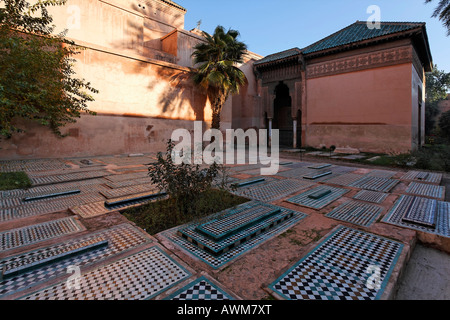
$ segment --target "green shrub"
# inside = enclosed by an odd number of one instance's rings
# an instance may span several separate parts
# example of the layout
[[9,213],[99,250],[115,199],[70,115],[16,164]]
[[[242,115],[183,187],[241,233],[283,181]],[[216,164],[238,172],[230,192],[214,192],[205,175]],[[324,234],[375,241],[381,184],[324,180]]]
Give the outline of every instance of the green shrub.
[[32,185],[30,180],[25,172],[11,172],[9,173],[0,173],[0,190],[6,190],[21,189],[28,188]]
[[450,141],[450,111],[446,111],[448,112],[443,113],[440,118],[439,121],[439,127],[441,136],[448,141]]

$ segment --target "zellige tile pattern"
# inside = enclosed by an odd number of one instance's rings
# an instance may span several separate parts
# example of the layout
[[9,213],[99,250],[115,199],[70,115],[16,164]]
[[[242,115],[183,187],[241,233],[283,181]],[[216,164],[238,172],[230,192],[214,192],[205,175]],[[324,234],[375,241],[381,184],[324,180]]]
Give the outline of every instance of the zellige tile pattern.
[[108,246],[74,256],[39,268],[0,282],[0,297],[13,294],[42,283],[59,276],[66,275],[68,267],[74,265],[78,266],[82,268],[102,261],[119,254],[152,242],[148,235],[129,224],[122,224],[117,226],[100,231],[62,243],[27,252],[11,257],[4,259],[0,264],[21,264],[36,260],[41,256],[49,256],[53,252],[59,252],[78,247],[80,244],[88,243],[97,239],[106,239],[108,242]]
[[24,300],[141,300],[151,298],[187,278],[191,274],[159,248],[155,246],[117,261],[90,272],[82,275],[79,283],[80,289],[71,288],[64,282],[37,292],[25,297]]
[[[341,226],[286,272],[268,287],[284,299],[294,300],[379,300],[383,293],[393,269],[403,248],[402,244],[376,235]],[[374,273],[378,281],[371,282]],[[377,275],[373,272],[377,270]]]
[[64,218],[21,228],[5,231],[0,233],[0,252],[24,246],[51,239],[83,230],[81,223],[72,217]]

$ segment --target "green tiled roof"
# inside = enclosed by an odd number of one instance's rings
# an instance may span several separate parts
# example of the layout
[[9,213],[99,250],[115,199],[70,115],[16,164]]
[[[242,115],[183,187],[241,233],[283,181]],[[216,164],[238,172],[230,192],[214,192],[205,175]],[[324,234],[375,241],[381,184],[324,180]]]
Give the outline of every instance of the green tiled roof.
[[263,64],[266,63],[283,59],[288,58],[293,56],[298,55],[302,52],[301,51],[299,48],[293,48],[288,50],[273,54],[267,56],[262,59],[255,62],[255,65]]
[[359,21],[311,45],[302,50],[303,54],[307,54],[338,47],[344,45],[346,45],[383,36],[390,35],[422,27],[425,23],[409,22],[381,22],[379,29],[369,29],[366,22],[359,22]]

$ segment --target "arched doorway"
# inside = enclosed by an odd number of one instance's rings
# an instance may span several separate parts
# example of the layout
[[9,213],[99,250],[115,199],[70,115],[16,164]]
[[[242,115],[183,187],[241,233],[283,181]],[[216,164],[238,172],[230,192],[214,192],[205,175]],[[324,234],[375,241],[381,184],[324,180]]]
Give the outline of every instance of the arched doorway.
[[273,129],[279,129],[280,142],[280,146],[292,148],[293,144],[293,129],[292,106],[292,100],[290,94],[289,87],[281,81],[275,89],[274,112],[273,125]]

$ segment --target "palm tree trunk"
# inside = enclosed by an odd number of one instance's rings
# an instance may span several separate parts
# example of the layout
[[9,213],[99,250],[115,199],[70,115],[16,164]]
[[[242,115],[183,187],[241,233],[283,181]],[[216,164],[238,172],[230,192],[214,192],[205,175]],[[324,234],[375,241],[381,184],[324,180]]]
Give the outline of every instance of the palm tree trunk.
[[223,93],[218,93],[216,97],[213,99],[212,112],[212,129],[216,129],[220,130],[221,115],[221,111],[225,103],[227,96]]

